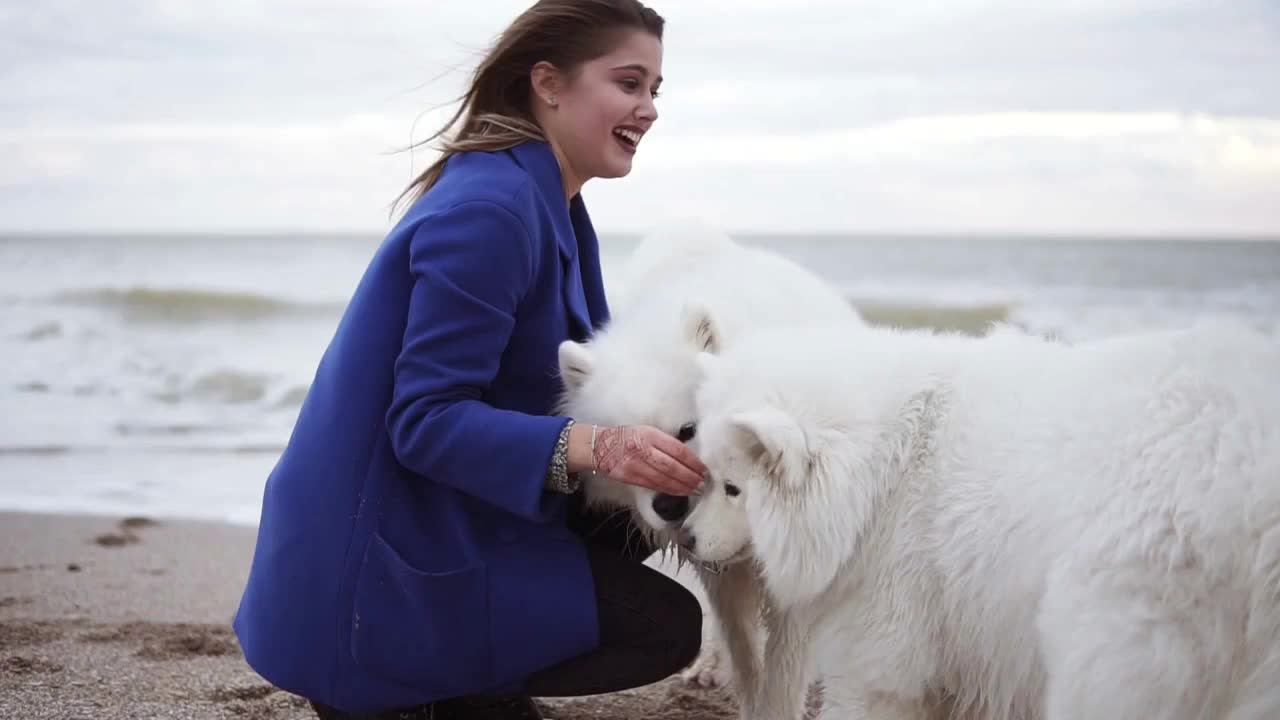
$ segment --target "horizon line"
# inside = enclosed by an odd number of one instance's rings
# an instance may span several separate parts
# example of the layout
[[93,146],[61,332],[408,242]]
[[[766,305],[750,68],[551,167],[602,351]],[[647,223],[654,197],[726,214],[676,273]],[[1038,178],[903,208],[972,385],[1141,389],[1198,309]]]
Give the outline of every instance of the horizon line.
[[[1052,240],[1187,240],[1273,242],[1280,241],[1280,230],[1271,232],[1207,231],[1182,232],[1154,231],[1100,231],[983,229],[934,231],[930,230],[820,229],[781,230],[771,229],[717,229],[733,237],[744,239],[781,238],[834,239],[924,239],[947,240],[999,239]],[[259,238],[284,236],[344,238],[363,237],[379,240],[389,234],[390,228],[381,230],[368,228],[323,230],[315,229],[116,229],[96,230],[74,229],[0,229],[0,240],[24,239],[117,238],[159,239],[164,238]],[[599,230],[595,231],[600,238],[640,238],[652,231],[631,229]]]

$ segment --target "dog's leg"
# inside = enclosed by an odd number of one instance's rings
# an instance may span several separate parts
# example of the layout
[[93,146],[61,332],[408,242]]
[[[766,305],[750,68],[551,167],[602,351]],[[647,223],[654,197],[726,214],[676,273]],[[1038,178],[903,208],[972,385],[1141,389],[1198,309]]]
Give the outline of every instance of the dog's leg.
[[762,667],[767,670],[761,674],[757,692],[742,694],[742,720],[800,720],[804,714],[806,697],[812,672],[811,632],[813,627],[813,614],[803,607],[793,606],[782,612],[770,606],[764,613],[767,636]]
[[681,562],[675,551],[660,550],[647,560],[646,564],[680,583],[697,598],[703,610],[702,636],[699,654],[691,664],[679,673],[680,680],[694,687],[709,688],[729,686],[731,679],[731,670],[726,655],[722,616],[725,611],[719,607],[712,593],[715,576],[701,570],[694,564]]
[[741,696],[753,692],[758,683],[760,655],[757,639],[762,630],[759,600],[759,582],[751,565],[746,563],[732,566],[719,575],[702,574],[712,612],[718,623],[723,646],[715,649],[727,652],[732,682]]
[[706,605],[703,622],[703,637],[701,650],[694,663],[683,671],[680,676],[683,681],[691,686],[703,688],[728,687],[733,683],[731,662],[732,656],[726,645],[726,629],[725,614],[729,612],[725,599],[717,596],[715,583],[709,580],[705,573],[698,573],[704,593]]
[[875,717],[871,715],[863,692],[859,688],[837,676],[824,678],[821,707],[815,720],[848,720]]
[[703,616],[703,638],[700,652],[694,662],[680,673],[681,680],[692,687],[711,688],[727,686],[731,681],[725,645],[725,633],[719,612],[712,607]]
[[954,709],[950,704],[930,704],[921,699],[906,699],[881,693],[869,693],[855,681],[845,681],[841,678],[831,678],[824,684],[823,703],[815,720],[848,720],[865,718],[876,720],[957,720],[953,715]]

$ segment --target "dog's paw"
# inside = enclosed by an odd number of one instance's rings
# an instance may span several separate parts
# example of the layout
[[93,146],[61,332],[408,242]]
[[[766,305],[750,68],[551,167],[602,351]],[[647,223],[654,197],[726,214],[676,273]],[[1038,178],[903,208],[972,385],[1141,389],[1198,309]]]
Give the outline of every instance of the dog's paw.
[[731,682],[729,667],[724,655],[724,650],[717,644],[704,645],[698,657],[690,666],[680,673],[681,680],[687,685],[700,688],[720,688],[727,687]]

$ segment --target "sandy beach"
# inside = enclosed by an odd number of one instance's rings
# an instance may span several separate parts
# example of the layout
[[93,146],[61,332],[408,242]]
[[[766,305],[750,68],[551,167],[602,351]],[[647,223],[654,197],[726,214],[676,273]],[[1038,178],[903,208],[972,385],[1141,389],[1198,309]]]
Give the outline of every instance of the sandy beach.
[[[246,665],[229,625],[251,557],[255,531],[246,527],[168,519],[0,513],[0,710],[0,718],[32,720],[219,719],[303,720],[315,717],[302,699],[269,686]],[[722,692],[687,688],[675,677],[661,683],[627,692],[583,698],[542,700],[545,715],[556,720],[617,720],[648,717],[699,720],[735,717],[733,705]]]

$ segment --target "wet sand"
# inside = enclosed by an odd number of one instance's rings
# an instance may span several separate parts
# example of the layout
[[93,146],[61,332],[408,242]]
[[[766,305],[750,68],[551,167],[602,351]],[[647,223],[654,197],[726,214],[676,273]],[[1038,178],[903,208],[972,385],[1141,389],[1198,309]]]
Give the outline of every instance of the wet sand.
[[[0,513],[0,718],[79,720],[171,719],[304,720],[314,717],[303,699],[269,686],[246,665],[229,625],[252,557],[254,529],[182,520]],[[556,720],[613,720],[659,717],[675,720],[707,720],[737,717],[733,704],[722,691],[686,687],[677,677],[633,691],[584,698],[541,700],[545,715]]]

